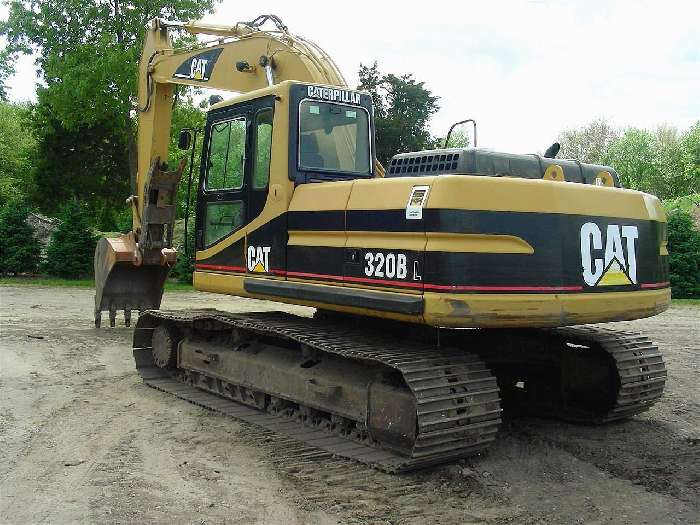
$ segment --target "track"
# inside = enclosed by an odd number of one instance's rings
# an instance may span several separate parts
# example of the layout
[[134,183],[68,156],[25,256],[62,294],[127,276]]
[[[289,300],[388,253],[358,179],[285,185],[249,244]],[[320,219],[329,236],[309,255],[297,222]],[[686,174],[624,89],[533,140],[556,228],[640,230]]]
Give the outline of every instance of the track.
[[638,333],[590,326],[546,330],[486,331],[449,341],[450,344],[473,349],[497,375],[506,407],[537,416],[584,424],[603,424],[627,418],[648,410],[663,394],[667,373],[661,352],[649,338]]
[[604,328],[581,327],[566,329],[559,329],[555,332],[565,337],[568,343],[585,346],[595,344],[614,360],[617,390],[613,404],[606,411],[581,413],[573,409],[562,415],[562,419],[580,423],[601,424],[626,418],[647,410],[662,396],[667,376],[667,372],[662,355],[657,346],[648,337],[632,332],[626,332]]
[[[403,342],[370,330],[363,330],[361,334],[340,324],[277,313],[236,315],[210,310],[191,312],[149,311],[139,318],[134,337],[134,355],[138,371],[148,385],[205,407],[292,437],[314,447],[307,453],[313,455],[325,452],[359,461],[388,472],[401,472],[452,461],[483,451],[495,437],[500,421],[500,406],[496,380],[478,357],[460,350],[437,348],[428,344]],[[229,332],[236,329],[256,337],[276,338],[351,360],[378,364],[398,371],[416,399],[417,431],[409,451],[389,449],[376,437],[344,431],[342,425],[336,428],[325,420],[305,417],[307,407],[299,406],[293,411],[274,412],[268,409],[275,404],[268,399],[265,411],[235,402],[227,394],[231,388],[216,377],[208,377],[186,385],[182,380],[192,380],[186,373],[166,370],[154,365],[151,345],[154,329],[163,323],[173,325],[183,334]],[[265,393],[274,402],[274,391]]]

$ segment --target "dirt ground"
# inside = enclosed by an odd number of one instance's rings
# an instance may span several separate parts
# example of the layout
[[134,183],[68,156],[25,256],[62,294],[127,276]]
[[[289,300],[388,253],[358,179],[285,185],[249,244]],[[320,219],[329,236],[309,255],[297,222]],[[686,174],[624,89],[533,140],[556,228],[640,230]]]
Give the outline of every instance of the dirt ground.
[[[669,374],[665,397],[650,411],[625,422],[602,427],[585,427],[524,417],[508,416],[496,441],[487,453],[455,465],[440,467],[408,475],[390,476],[343,459],[301,456],[299,445],[278,435],[202,409],[142,385],[134,370],[130,346],[131,330],[124,327],[96,329],[92,328],[92,290],[1,286],[0,295],[0,523],[269,523],[274,524],[393,523],[700,523],[700,307],[676,306],[658,318],[618,324],[646,332],[665,352]],[[163,308],[212,307],[232,311],[282,309],[304,313],[310,310],[256,301],[189,292],[166,293]]]

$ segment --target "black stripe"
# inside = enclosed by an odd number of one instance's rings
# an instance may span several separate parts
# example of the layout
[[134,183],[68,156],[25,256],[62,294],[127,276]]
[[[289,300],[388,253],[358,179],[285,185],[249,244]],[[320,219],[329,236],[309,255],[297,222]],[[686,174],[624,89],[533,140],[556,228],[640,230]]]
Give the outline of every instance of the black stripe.
[[307,301],[362,308],[367,308],[382,311],[414,315],[423,313],[423,296],[401,294],[344,288],[337,286],[315,285],[267,279],[245,278],[244,287],[246,291],[252,294],[277,296]]

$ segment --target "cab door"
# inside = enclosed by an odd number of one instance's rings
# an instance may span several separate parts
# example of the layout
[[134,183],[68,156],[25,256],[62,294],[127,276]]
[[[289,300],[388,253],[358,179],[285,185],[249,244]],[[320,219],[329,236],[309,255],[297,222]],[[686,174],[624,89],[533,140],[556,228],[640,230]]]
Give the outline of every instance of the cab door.
[[[203,160],[200,175],[200,187],[197,210],[197,251],[212,250],[214,255],[198,261],[198,267],[239,273],[246,271],[245,240],[244,227],[261,214],[265,205],[268,189],[273,105],[275,100],[266,98],[212,112],[209,114],[203,147]],[[221,242],[222,251],[216,251],[216,247]],[[232,243],[227,241],[233,236],[237,239]]]

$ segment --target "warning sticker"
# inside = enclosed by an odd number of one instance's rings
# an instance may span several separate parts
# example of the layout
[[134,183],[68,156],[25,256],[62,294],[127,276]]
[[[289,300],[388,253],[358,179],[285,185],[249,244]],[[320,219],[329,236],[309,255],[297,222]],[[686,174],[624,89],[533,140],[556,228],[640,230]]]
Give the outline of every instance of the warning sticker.
[[413,186],[406,208],[406,220],[418,220],[422,219],[422,211],[427,199],[430,187],[426,185],[422,185],[418,186]]

